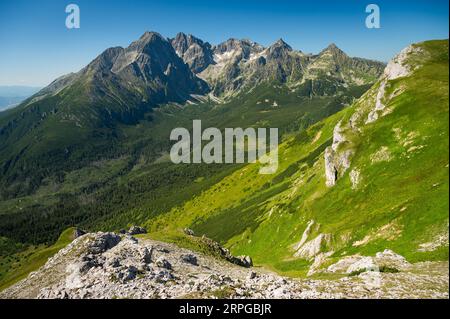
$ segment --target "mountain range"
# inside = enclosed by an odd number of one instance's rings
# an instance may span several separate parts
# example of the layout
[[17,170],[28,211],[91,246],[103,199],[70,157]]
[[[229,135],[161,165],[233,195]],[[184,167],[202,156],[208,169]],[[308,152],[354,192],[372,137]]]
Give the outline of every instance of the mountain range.
[[[126,48],[109,48],[80,71],[61,77],[16,107],[0,113],[0,287],[8,287],[41,265],[60,248],[59,234],[68,227],[77,226],[89,231],[116,231],[134,224],[145,226],[152,238],[202,252],[208,250],[197,241],[204,235],[218,242],[236,255],[250,255],[256,264],[290,277],[315,276],[329,278],[345,275],[347,269],[363,273],[376,261],[375,255],[389,249],[412,263],[427,261],[448,262],[448,40],[429,41],[409,46],[387,64],[348,56],[333,43],[316,55],[293,50],[282,38],[267,48],[250,40],[230,39],[218,45],[212,45],[193,36],[180,33],[170,40],[154,32],[147,32]],[[191,127],[193,119],[201,119],[204,127],[278,127],[280,136],[280,168],[275,175],[258,175],[258,164],[175,165],[169,160],[170,132],[175,127]],[[394,272],[393,267],[382,264],[381,269]],[[364,266],[348,266],[357,262]]]
[[[120,125],[133,125],[144,119],[159,105],[170,103],[182,104],[195,101],[228,102],[240,94],[247,94],[263,85],[278,84],[300,97],[319,100],[325,97],[339,97],[358,96],[358,91],[374,82],[384,68],[384,63],[349,57],[333,44],[317,55],[307,55],[294,50],[281,39],[267,48],[247,40],[231,39],[214,47],[192,36],[180,33],[173,39],[167,39],[154,32],[147,32],[126,48],[117,47],[107,49],[79,72],[66,75],[56,80],[10,112],[3,113],[0,117],[0,158],[2,162],[0,182],[4,187],[0,197],[9,198],[9,186],[21,178],[17,175],[27,176],[28,183],[19,187],[26,192],[34,190],[48,174],[49,165],[53,174],[56,167],[69,165],[76,167],[94,159],[90,155],[95,147],[96,157],[112,150],[111,144],[123,134]],[[18,190],[11,190],[14,197]],[[27,172],[32,168],[32,177]],[[85,144],[95,144],[93,148]],[[22,174],[15,174],[18,169]]]

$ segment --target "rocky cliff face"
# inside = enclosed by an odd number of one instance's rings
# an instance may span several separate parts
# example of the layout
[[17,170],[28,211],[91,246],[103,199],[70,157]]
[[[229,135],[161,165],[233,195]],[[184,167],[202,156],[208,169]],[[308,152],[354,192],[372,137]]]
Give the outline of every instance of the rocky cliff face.
[[[350,117],[344,124],[341,120],[334,129],[332,146],[327,148],[324,155],[325,165],[326,185],[330,187],[335,185],[337,179],[343,175],[351,165],[351,159],[357,146],[356,137],[361,134],[365,126],[392,112],[392,109],[387,106],[394,98],[402,94],[403,90],[401,86],[389,94],[387,92],[393,81],[401,78],[410,76],[414,70],[408,63],[408,59],[416,57],[424,52],[418,47],[408,46],[390,61],[384,70],[383,75],[375,86],[361,97],[361,102]],[[355,185],[357,171],[352,171],[353,180],[352,184]]]
[[326,182],[327,186],[334,186],[337,180],[350,166],[350,159],[353,155],[354,151],[351,144],[345,135],[343,126],[341,121],[335,127],[333,133],[333,141],[332,145],[325,150],[324,159],[325,157],[325,168]]
[[390,110],[386,108],[385,103],[389,102],[390,99],[401,93],[401,90],[396,91],[392,96],[385,97],[386,93],[386,87],[390,84],[387,82],[403,77],[408,77],[411,73],[411,66],[409,66],[407,62],[408,56],[419,53],[420,49],[415,49],[411,46],[409,46],[404,49],[395,57],[391,60],[385,69],[382,77],[380,83],[377,93],[375,105],[373,109],[369,113],[367,117],[366,124],[371,123],[375,121],[381,116],[388,114]]
[[192,72],[196,73],[200,73],[210,65],[214,63],[213,55],[213,51],[210,44],[199,39],[191,35],[187,35],[183,33],[178,33],[175,38],[170,40],[171,43],[177,54],[190,68]]
[[[141,95],[142,99],[161,103],[165,101],[182,101],[187,99],[192,94],[198,94],[205,93],[208,89],[206,84],[195,76],[177,55],[174,51],[169,41],[158,34],[154,32],[146,32],[140,39],[134,42],[127,49],[115,48],[107,50],[82,71],[85,74],[90,74],[100,82],[105,80],[114,82],[121,86],[128,91],[134,90],[134,94]],[[141,89],[136,92],[136,87]]]

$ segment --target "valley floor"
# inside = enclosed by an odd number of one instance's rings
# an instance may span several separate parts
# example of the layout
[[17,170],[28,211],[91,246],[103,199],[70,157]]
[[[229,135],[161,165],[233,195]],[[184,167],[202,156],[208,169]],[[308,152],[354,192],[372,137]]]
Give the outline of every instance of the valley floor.
[[[117,235],[113,233],[90,233],[77,238],[70,244],[48,260],[45,265],[25,279],[0,293],[0,298],[195,298],[292,298],[307,299],[330,298],[449,298],[449,262],[425,262],[413,264],[405,264],[399,272],[382,272],[370,271],[348,274],[334,274],[327,279],[297,279],[285,278],[258,267],[244,268],[223,260],[181,248],[175,245],[144,238],[137,238],[127,235]],[[327,269],[338,269],[345,261]]]

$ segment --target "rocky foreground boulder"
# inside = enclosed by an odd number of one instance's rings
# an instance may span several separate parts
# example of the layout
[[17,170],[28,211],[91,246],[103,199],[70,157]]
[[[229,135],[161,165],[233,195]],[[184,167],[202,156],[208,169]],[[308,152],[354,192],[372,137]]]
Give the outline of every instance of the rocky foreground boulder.
[[[346,273],[334,280],[293,279],[285,278],[259,268],[248,269],[251,259],[240,257],[235,260],[208,256],[169,244],[147,239],[138,239],[127,234],[104,233],[100,232],[82,235],[51,258],[45,265],[22,281],[0,293],[0,298],[189,298],[448,298],[448,263],[423,263],[412,265],[390,250],[382,252],[373,257],[355,256],[345,258],[327,269],[328,273]],[[373,263],[388,261],[400,268],[395,272],[374,271]],[[231,256],[228,250],[222,248],[225,257]],[[236,260],[240,260],[243,264],[239,266]],[[357,273],[353,271],[349,274],[349,269],[355,269]]]
[[130,235],[146,234],[147,232],[148,231],[144,228],[139,226],[131,226],[127,234]]

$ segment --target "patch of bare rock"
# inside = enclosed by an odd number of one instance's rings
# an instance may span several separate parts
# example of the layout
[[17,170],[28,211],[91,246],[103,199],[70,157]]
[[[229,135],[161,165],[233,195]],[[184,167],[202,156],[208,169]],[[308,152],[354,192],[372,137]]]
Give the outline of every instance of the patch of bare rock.
[[[0,293],[0,298],[65,298],[70,299],[93,298],[97,299],[112,298],[287,298],[448,298],[448,263],[425,263],[411,265],[402,257],[390,251],[383,252],[374,257],[355,256],[347,257],[328,267],[327,272],[337,277],[326,280],[285,278],[257,267],[250,268],[252,259],[244,257],[241,265],[232,259],[211,257],[170,244],[143,238],[138,239],[128,234],[121,234],[97,232],[81,235],[65,248],[49,259],[45,265],[22,281]],[[392,268],[397,267],[398,272],[373,272],[373,266],[382,262]],[[227,250],[221,247],[225,256],[231,256]]]

